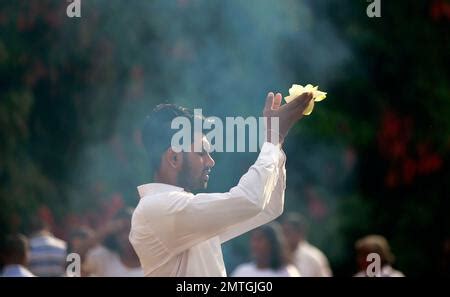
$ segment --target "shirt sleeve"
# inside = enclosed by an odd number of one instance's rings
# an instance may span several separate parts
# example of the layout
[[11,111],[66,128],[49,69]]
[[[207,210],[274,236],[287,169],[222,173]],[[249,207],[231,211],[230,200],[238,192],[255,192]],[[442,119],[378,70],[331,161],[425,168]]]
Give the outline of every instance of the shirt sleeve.
[[232,226],[228,228],[220,234],[220,239],[222,243],[241,235],[251,230],[267,223],[273,220],[282,214],[284,207],[284,202],[286,183],[286,174],[285,163],[286,157],[282,150],[279,159],[278,177],[275,188],[272,193],[267,205],[264,210],[254,217]]
[[[282,211],[285,184],[284,180],[284,155],[279,146],[266,142],[263,146],[257,160],[241,178],[237,186],[231,188],[229,192],[223,193],[204,193],[195,195],[184,192],[171,192],[167,195],[163,195],[159,198],[152,196],[152,206],[145,208],[144,215],[147,220],[145,227],[146,231],[157,237],[160,242],[170,254],[174,255],[184,251],[189,248],[213,237],[221,235],[226,240],[242,233],[270,219],[269,217],[277,215]],[[280,161],[283,162],[282,170],[280,170]],[[134,231],[143,231],[140,227]],[[283,176],[280,183],[280,175]]]

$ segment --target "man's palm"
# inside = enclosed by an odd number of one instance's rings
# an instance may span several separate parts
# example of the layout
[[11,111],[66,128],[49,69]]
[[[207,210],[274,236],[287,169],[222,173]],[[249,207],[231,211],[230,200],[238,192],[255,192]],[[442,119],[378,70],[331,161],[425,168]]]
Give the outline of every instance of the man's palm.
[[[311,93],[305,93],[299,96],[287,104],[281,105],[282,97],[280,93],[275,94],[271,92],[267,96],[265,106],[263,112],[263,116],[268,118],[277,117],[279,120],[279,131],[277,131],[280,135],[280,142],[282,142],[286,136],[289,130],[297,121],[303,117],[303,113],[307,107],[310,101],[313,97]],[[268,130],[272,129],[270,128],[270,120],[268,120],[269,125]]]

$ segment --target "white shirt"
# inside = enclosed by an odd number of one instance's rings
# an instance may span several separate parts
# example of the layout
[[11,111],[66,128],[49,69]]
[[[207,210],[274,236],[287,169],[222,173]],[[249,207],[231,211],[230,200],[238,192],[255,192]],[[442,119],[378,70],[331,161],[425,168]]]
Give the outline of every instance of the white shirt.
[[1,275],[0,273],[0,277],[35,277],[35,275],[31,273],[28,269],[21,265],[17,264],[12,264],[14,265],[6,265],[3,269]]
[[141,267],[131,268],[124,265],[121,260],[118,254],[109,250],[102,246],[97,246],[87,252],[86,257],[86,261],[84,264],[85,271],[91,275],[89,276],[110,277],[143,277],[144,275]]
[[164,184],[148,184],[137,187],[141,198],[133,214],[132,223],[129,239],[139,257],[145,276],[226,276],[221,247],[222,243],[270,221],[282,214],[284,203],[285,179],[285,156],[280,147],[266,142],[262,147],[256,162],[252,165],[247,173],[242,176],[237,186],[224,193],[203,193],[195,195],[175,186]]
[[298,246],[295,252],[294,257],[294,262],[300,272],[301,276],[306,277],[331,277],[332,273],[327,259],[325,255],[317,248],[306,241],[301,241]]
[[231,277],[300,277],[300,274],[296,267],[290,264],[290,265],[285,266],[280,269],[276,270],[269,268],[262,269],[258,268],[254,263],[245,263],[238,266],[232,274]]

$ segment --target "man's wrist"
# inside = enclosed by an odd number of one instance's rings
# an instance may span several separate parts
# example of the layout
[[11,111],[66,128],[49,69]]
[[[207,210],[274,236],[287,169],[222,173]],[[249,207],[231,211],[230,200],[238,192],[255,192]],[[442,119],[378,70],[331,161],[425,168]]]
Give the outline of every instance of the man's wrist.
[[267,142],[269,142],[280,147],[281,147],[284,141],[284,136],[283,136],[277,131],[273,129],[270,129],[266,130],[266,136]]

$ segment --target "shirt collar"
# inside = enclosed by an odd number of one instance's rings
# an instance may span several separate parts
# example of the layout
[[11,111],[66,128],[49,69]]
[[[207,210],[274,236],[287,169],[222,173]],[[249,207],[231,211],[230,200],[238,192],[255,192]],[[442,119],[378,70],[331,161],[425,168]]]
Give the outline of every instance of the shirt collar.
[[141,198],[145,196],[153,193],[157,193],[175,191],[179,192],[184,191],[184,189],[180,187],[168,184],[160,183],[147,183],[149,184],[144,184],[137,187],[139,195]]

